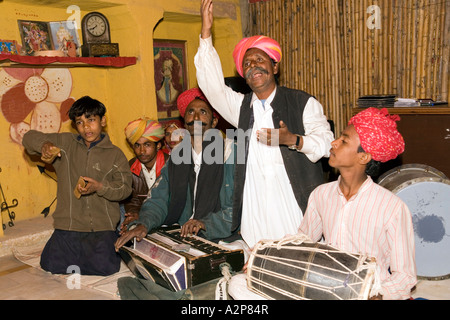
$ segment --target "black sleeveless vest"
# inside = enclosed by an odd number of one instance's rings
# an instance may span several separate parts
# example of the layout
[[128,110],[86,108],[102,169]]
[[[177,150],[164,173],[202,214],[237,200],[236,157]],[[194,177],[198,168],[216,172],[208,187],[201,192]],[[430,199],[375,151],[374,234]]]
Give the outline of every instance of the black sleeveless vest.
[[[311,192],[324,181],[322,167],[320,161],[316,163],[312,163],[303,153],[293,150],[289,150],[287,146],[280,146],[282,156],[288,177],[290,181],[294,194],[299,206],[304,214],[306,210],[308,199]],[[273,115],[272,117],[275,129],[279,129],[279,122],[282,120],[287,126],[290,132],[297,134],[304,135],[305,131],[303,124],[303,113],[307,102],[312,96],[302,91],[279,86],[271,105],[273,109]],[[232,230],[239,228],[242,214],[243,192],[245,183],[246,171],[246,161],[245,164],[236,163],[235,176],[233,212],[233,221]],[[253,92],[245,95],[243,102],[241,106],[238,128],[246,131],[253,128],[253,107],[250,105]],[[246,137],[246,144],[245,151],[247,160],[248,147],[250,136]]]

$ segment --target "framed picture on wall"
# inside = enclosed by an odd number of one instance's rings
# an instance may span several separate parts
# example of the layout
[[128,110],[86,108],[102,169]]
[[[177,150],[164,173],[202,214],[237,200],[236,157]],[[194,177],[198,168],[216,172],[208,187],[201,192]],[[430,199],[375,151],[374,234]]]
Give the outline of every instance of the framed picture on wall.
[[22,48],[23,52],[27,55],[33,55],[39,51],[53,50],[53,47],[50,34],[48,22],[36,21],[32,21],[18,20],[19,29],[22,41]]
[[0,40],[0,54],[18,54],[17,43],[15,40]]
[[155,81],[158,117],[160,119],[177,117],[179,115],[176,103],[178,95],[188,88],[187,77],[186,45],[186,41],[172,40],[165,40],[155,39],[153,48],[154,52]]
[[75,56],[78,55],[76,49],[80,48],[80,41],[75,20],[67,20],[65,21],[61,21],[49,22],[51,38],[53,44],[54,50],[58,50],[64,52],[65,56],[74,56],[69,54],[72,47],[73,46],[75,50]]

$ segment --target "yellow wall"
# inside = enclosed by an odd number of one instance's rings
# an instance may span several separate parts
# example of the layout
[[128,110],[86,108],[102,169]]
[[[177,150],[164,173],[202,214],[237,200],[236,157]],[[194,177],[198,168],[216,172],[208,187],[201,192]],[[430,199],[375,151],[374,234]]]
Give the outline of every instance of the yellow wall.
[[[98,11],[106,15],[110,22],[112,42],[119,42],[120,56],[137,56],[137,64],[124,68],[78,67],[69,68],[72,79],[72,88],[70,96],[77,99],[85,95],[89,95],[103,102],[107,108],[107,131],[115,144],[122,148],[128,158],[133,154],[126,142],[123,130],[128,122],[143,115],[157,118],[153,58],[153,39],[170,39],[186,41],[188,66],[188,88],[193,87],[197,85],[193,60],[197,49],[201,23],[199,14],[200,0],[132,0],[92,1],[80,0],[75,3],[81,8],[81,19],[88,11]],[[25,154],[22,146],[12,141],[9,132],[10,124],[0,112],[0,141],[2,148],[2,154],[0,158],[0,182],[9,205],[13,199],[18,199],[18,206],[13,209],[17,221],[40,216],[43,209],[51,204],[56,194],[56,183],[45,174],[41,174],[36,166],[44,163],[33,161]],[[65,9],[75,2],[51,0],[45,1],[46,6],[33,5],[38,1],[24,0],[4,0],[0,5],[0,39],[21,41],[16,20],[54,21],[65,20],[71,15]],[[214,29],[222,31],[214,41],[223,62],[225,76],[233,76],[235,71],[231,55],[234,46],[242,37],[239,6],[239,0],[224,0],[215,2],[216,17]],[[62,124],[60,131],[73,131],[69,121]],[[7,211],[2,212],[3,222],[8,223]],[[7,65],[0,63],[0,70]],[[48,166],[50,176],[55,177]],[[54,209],[55,205],[51,206],[50,214]],[[0,104],[2,97],[0,84]],[[25,121],[30,121],[30,114]],[[0,236],[4,233],[0,229]]]

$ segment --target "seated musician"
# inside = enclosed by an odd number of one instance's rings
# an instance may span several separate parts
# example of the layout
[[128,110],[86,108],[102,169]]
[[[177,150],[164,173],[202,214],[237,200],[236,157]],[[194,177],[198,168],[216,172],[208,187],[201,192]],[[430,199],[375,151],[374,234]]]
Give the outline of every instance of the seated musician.
[[[391,116],[384,110],[369,108],[353,117],[339,138],[332,142],[331,154],[329,164],[340,171],[340,176],[337,181],[319,186],[311,194],[305,216],[299,228],[299,233],[307,235],[314,243],[324,238],[325,243],[347,252],[361,254],[376,258],[377,264],[380,274],[381,288],[377,288],[379,294],[370,299],[400,300],[410,298],[410,293],[417,280],[416,275],[414,233],[410,211],[404,202],[390,191],[374,183],[370,176],[376,175],[381,163],[394,159],[404,151],[404,141],[394,122],[399,120],[398,116]],[[230,294],[236,299],[262,299],[262,297],[248,290],[245,283],[245,274],[234,276],[230,283]]]
[[129,122],[124,131],[128,142],[134,151],[135,157],[129,160],[133,180],[132,183],[132,194],[125,200],[121,202],[121,222],[119,225],[119,230],[122,234],[126,229],[127,225],[138,218],[140,209],[143,203],[146,199],[151,188],[155,185],[156,179],[160,176],[161,170],[169,156],[161,150],[162,146],[162,140],[165,134],[164,130],[161,124],[157,121],[145,117]]
[[380,163],[394,159],[404,151],[404,141],[397,129],[398,116],[392,116],[384,109],[369,108],[353,117],[340,137],[333,142],[329,164],[341,172],[338,181],[320,186],[312,193],[304,219],[298,232],[308,235],[314,242],[324,237],[325,242],[347,252],[358,253],[376,258],[380,273],[381,287],[379,293],[382,299],[390,300],[409,299],[411,290],[417,282],[416,273],[414,233],[411,214],[406,204],[390,191],[381,187],[373,182],[370,176],[375,175]]
[[[178,147],[172,151],[171,156],[161,171],[161,175],[155,186],[151,191],[149,197],[143,204],[140,211],[138,220],[133,223],[134,227],[123,233],[116,243],[116,250],[135,237],[138,242],[151,230],[162,226],[178,224],[182,226],[181,235],[196,234],[212,241],[225,240],[234,240],[231,230],[232,211],[235,145],[233,140],[225,139],[220,135],[224,158],[214,163],[205,162],[206,152],[202,152],[210,144],[216,141],[213,137],[210,142],[203,138],[203,134],[209,129],[215,128],[218,122],[218,117],[200,90],[195,88],[186,91],[178,97],[177,104],[185,123],[185,127],[190,134],[191,139],[184,138]],[[178,163],[182,152],[186,151],[186,143],[191,154],[190,161]]]

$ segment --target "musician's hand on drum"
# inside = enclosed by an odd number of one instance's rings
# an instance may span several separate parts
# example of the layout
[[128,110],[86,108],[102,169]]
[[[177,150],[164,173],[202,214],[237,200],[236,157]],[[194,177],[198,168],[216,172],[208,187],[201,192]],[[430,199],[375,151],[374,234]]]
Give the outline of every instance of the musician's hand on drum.
[[138,219],[139,218],[139,214],[137,213],[125,213],[125,218],[120,227],[119,235],[120,233],[120,235],[124,234],[127,230],[128,224]]
[[117,251],[124,245],[129,241],[134,238],[138,241],[140,241],[146,236],[148,232],[147,228],[143,225],[139,223],[136,227],[123,233],[121,237],[119,237],[115,243],[115,250]]
[[186,237],[191,234],[195,235],[199,234],[198,233],[201,229],[205,229],[205,224],[199,220],[193,219],[191,219],[188,221],[182,226],[181,231],[180,233],[182,237]]

